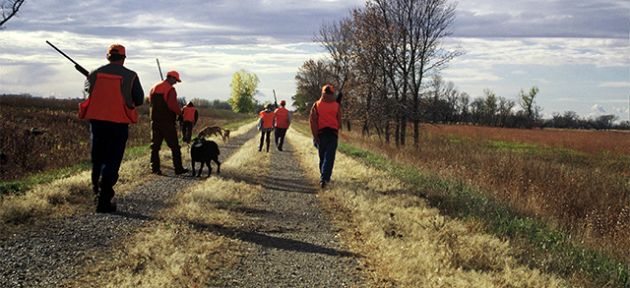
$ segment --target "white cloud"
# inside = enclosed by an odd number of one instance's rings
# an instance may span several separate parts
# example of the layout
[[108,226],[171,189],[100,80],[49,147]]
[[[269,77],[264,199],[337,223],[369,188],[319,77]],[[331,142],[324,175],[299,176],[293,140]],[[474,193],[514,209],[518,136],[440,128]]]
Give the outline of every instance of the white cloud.
[[622,81],[610,82],[604,82],[599,84],[598,86],[604,88],[630,88],[630,80],[626,81]]
[[596,104],[591,107],[591,111],[594,113],[604,114],[606,113],[606,109],[601,105],[600,104]]

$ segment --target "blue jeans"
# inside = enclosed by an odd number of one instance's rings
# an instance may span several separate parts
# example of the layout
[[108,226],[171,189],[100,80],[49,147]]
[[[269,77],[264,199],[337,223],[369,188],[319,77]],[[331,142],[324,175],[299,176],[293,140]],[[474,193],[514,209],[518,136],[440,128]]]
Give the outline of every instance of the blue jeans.
[[321,176],[320,178],[320,182],[328,182],[330,181],[333,169],[338,141],[338,136],[333,132],[329,131],[325,131],[319,134],[319,143],[318,148],[320,161],[319,164]]
[[123,124],[106,121],[90,120],[91,130],[91,143],[92,173],[92,183],[94,187],[98,187],[100,179],[101,187],[112,188],[116,183],[119,176],[118,172],[122,161],[128,136],[128,124]]

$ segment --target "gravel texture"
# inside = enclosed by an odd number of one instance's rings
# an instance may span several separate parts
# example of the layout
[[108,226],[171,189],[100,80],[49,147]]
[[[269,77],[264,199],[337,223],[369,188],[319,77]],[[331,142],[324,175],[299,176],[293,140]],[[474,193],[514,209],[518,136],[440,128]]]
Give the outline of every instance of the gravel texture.
[[244,246],[243,256],[235,268],[223,272],[221,277],[209,283],[210,287],[361,287],[361,278],[357,269],[359,256],[344,250],[340,242],[338,231],[330,223],[330,219],[323,213],[317,198],[318,186],[308,181],[306,173],[299,165],[290,143],[285,143],[285,152],[271,151],[271,161],[268,175],[259,179],[236,179],[265,187],[262,199],[255,207],[244,208],[243,211],[251,215],[253,220],[238,228],[216,227],[204,227],[222,235],[241,241]]
[[[161,210],[168,207],[176,194],[194,183],[198,183],[196,179],[189,176],[173,176],[173,170],[166,167],[162,169],[165,175],[154,179],[141,186],[134,191],[117,198],[119,212],[112,214],[87,213],[52,221],[48,225],[34,229],[27,229],[13,235],[1,237],[0,248],[0,287],[58,287],[68,280],[77,277],[77,271],[83,271],[82,267],[97,262],[93,257],[107,257],[107,251],[118,241],[134,234],[136,230],[151,221],[160,221],[153,218]],[[225,145],[221,145],[221,162],[257,133],[254,128],[243,135],[233,138]],[[182,147],[182,153],[188,154],[187,147]],[[171,164],[170,160],[164,159],[164,164]]]

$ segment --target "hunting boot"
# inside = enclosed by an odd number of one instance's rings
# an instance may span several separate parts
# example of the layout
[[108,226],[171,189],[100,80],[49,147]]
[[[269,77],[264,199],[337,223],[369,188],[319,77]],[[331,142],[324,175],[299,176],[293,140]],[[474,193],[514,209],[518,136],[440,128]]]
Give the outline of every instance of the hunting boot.
[[117,206],[115,202],[112,202],[113,196],[114,198],[115,193],[111,185],[105,185],[101,184],[100,191],[98,198],[96,212],[99,213],[111,213],[116,212]]
[[151,158],[150,158],[152,173],[154,174],[161,175],[160,165],[159,150],[152,149],[151,154]]
[[180,149],[178,148],[176,149],[172,149],[173,162],[174,170],[176,175],[180,175],[189,172],[189,170],[183,167],[182,162]]

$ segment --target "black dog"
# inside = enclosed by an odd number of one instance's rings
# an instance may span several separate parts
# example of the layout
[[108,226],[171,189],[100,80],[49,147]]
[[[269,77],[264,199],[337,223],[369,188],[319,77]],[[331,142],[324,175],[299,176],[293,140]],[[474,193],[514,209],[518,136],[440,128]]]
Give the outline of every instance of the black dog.
[[198,172],[197,177],[200,177],[203,169],[204,163],[208,166],[208,178],[211,174],[212,169],[210,163],[212,159],[217,165],[217,173],[220,173],[220,167],[221,163],[219,162],[218,157],[220,153],[218,145],[213,141],[204,139],[203,137],[198,137],[194,139],[190,149],[192,162],[192,176],[195,176],[195,162],[200,162],[201,164]]

